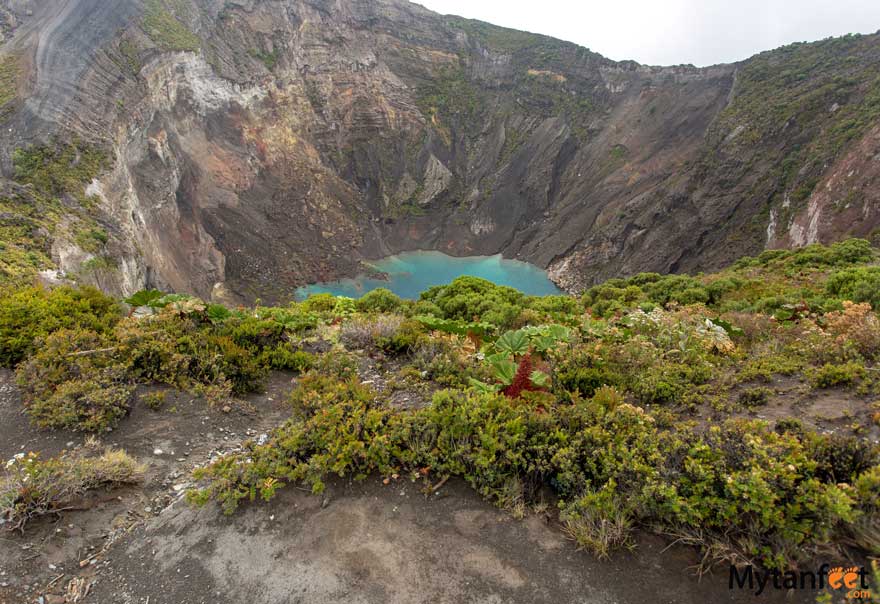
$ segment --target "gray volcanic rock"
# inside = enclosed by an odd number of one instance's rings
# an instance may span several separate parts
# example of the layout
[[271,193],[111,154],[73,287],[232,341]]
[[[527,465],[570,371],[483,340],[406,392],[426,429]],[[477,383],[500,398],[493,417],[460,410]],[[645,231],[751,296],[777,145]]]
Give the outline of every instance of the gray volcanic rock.
[[49,0],[41,3],[1,0],[2,54],[17,57],[26,76],[14,107],[2,117],[0,163],[9,175],[13,148],[51,141],[53,134],[90,141],[111,151],[112,167],[91,185],[120,252],[120,276],[107,287],[127,291],[148,284],[208,297],[221,290],[225,299],[286,298],[297,285],[357,272],[361,258],[429,247],[457,255],[499,253],[545,266],[562,286],[576,291],[605,278],[638,272],[709,269],[769,246],[787,246],[871,233],[879,224],[877,195],[880,37],[856,36],[770,51],[737,65],[658,67],[613,62],[574,44],[433,13],[403,0],[121,0]]

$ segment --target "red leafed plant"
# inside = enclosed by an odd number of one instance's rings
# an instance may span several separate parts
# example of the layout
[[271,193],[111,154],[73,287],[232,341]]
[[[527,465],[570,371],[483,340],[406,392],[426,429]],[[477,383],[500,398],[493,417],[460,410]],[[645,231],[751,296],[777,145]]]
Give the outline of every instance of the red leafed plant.
[[502,393],[509,398],[517,398],[525,391],[535,391],[540,390],[532,383],[531,376],[534,369],[531,352],[523,355],[519,362],[516,374],[511,384],[502,390]]

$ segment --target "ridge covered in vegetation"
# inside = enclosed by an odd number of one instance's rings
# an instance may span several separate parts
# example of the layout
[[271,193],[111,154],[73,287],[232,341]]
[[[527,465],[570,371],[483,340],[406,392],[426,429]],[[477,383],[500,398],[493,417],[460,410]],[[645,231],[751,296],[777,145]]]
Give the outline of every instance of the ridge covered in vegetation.
[[79,268],[77,277],[93,283],[95,270],[115,270],[116,261],[108,248],[109,234],[98,220],[98,199],[86,194],[86,188],[108,163],[107,154],[101,149],[78,140],[67,142],[53,140],[44,145],[18,149],[13,153],[14,183],[0,181],[0,286],[25,285],[32,282],[38,272],[57,268],[53,255],[53,244],[60,243],[80,249],[87,260]]
[[[816,245],[794,251],[770,251],[715,274],[697,276],[644,274],[595,286],[582,296],[531,297],[469,276],[424,292],[418,301],[406,301],[383,289],[356,300],[320,295],[284,307],[228,308],[186,296],[146,290],[121,303],[91,289],[25,287],[5,290],[0,297],[0,362],[16,369],[27,412],[37,426],[99,432],[114,428],[135,404],[161,409],[161,397],[136,397],[136,384],[164,384],[199,394],[216,404],[260,388],[271,370],[300,373],[290,399],[292,416],[264,442],[247,442],[242,453],[228,455],[197,471],[201,486],[188,494],[193,503],[219,502],[229,514],[245,501],[268,499],[287,484],[305,484],[318,493],[329,475],[424,481],[428,490],[452,476],[464,479],[485,498],[519,516],[554,506],[564,527],[578,544],[601,556],[631,544],[634,529],[649,529],[702,548],[705,566],[722,560],[784,570],[808,563],[821,552],[859,558],[880,553],[880,403],[880,270],[875,249],[864,240],[849,240],[827,247]],[[803,402],[834,395],[848,409],[835,422],[810,414]]]

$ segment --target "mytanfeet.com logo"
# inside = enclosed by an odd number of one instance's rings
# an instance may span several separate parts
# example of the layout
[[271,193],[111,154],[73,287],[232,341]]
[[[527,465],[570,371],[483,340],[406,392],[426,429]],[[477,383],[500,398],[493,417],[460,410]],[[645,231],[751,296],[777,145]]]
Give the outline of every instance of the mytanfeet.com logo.
[[783,590],[836,591],[846,595],[849,600],[871,600],[870,570],[864,567],[833,567],[828,564],[824,564],[815,571],[791,571],[763,570],[750,566],[739,568],[734,566],[730,566],[729,586],[731,590],[737,589],[748,590],[759,596],[769,590]]

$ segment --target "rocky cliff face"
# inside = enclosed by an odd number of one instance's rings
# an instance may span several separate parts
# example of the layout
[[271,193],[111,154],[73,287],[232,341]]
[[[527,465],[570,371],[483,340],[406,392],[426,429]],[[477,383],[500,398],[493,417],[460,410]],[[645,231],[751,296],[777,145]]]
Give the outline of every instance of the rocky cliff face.
[[[88,184],[89,208],[79,209],[108,233],[108,244],[87,259],[113,255],[102,274],[102,286],[125,291],[148,284],[225,300],[288,297],[295,286],[358,271],[359,260],[409,249],[436,249],[457,255],[500,253],[548,267],[557,282],[574,291],[603,278],[637,272],[708,269],[762,249],[871,233],[880,223],[880,36],[852,37],[779,49],[734,66],[657,68],[614,62],[570,43],[436,14],[402,0],[45,0],[1,0],[0,78],[8,92],[0,94],[0,161],[7,176],[15,173],[14,149],[58,145],[60,140],[82,141],[107,152],[107,166]],[[75,271],[83,255],[53,253],[63,270]]]

